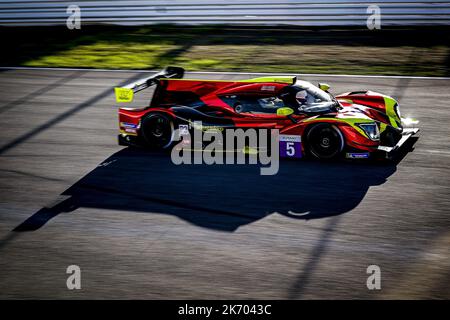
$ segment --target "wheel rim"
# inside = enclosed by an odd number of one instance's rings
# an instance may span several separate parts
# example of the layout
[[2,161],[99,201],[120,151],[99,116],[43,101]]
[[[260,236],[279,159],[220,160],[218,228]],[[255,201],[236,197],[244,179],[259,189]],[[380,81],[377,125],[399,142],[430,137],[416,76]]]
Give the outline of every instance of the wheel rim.
[[172,141],[173,126],[172,122],[164,117],[160,116],[152,116],[145,121],[143,128],[143,132],[144,136],[149,144],[156,147],[161,148],[167,148]]
[[318,158],[323,159],[329,159],[334,157],[341,151],[342,147],[342,138],[339,132],[331,126],[319,126],[310,130],[308,134],[308,142],[311,153]]
[[161,138],[164,134],[164,123],[163,119],[159,118],[155,121],[157,122],[151,127],[151,134],[156,138]]

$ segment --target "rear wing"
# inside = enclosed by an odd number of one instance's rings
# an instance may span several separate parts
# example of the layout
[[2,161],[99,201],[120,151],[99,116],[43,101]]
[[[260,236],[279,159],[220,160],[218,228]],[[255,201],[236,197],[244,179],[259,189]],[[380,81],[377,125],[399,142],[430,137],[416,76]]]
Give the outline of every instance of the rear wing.
[[141,79],[129,84],[122,87],[116,87],[115,90],[116,102],[132,102],[134,94],[147,88],[154,85],[158,84],[158,80],[162,78],[170,78],[179,79],[183,78],[185,70],[180,67],[167,66],[165,69],[158,73],[149,77]]

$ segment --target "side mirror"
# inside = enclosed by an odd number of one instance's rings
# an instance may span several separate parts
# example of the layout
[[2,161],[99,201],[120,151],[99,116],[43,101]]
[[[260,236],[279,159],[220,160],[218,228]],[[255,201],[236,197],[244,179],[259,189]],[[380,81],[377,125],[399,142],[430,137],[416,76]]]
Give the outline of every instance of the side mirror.
[[330,87],[331,86],[325,83],[318,83],[318,87],[322,90],[326,92],[329,90]]
[[277,109],[277,115],[280,116],[288,116],[294,113],[294,110],[288,107],[284,107]]

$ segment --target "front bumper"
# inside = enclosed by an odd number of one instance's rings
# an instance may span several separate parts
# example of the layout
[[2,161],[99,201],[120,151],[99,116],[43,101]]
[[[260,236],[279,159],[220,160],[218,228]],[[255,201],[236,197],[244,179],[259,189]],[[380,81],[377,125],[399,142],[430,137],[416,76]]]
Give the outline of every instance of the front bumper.
[[400,139],[395,146],[391,147],[387,146],[378,146],[377,150],[382,151],[387,153],[391,153],[397,150],[411,137],[419,132],[421,130],[418,128],[404,128],[401,134],[401,138]]

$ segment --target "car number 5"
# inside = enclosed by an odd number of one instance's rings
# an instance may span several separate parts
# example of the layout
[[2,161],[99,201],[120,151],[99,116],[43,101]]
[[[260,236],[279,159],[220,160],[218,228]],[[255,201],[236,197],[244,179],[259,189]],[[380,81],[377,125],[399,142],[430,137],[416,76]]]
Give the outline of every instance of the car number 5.
[[291,157],[295,155],[295,151],[294,142],[287,142],[286,145],[286,154]]
[[280,150],[280,156],[282,157],[295,158],[301,158],[302,156],[301,143],[301,136],[297,135],[281,135],[279,136],[280,146],[279,144]]

